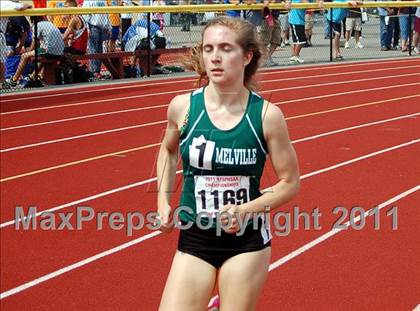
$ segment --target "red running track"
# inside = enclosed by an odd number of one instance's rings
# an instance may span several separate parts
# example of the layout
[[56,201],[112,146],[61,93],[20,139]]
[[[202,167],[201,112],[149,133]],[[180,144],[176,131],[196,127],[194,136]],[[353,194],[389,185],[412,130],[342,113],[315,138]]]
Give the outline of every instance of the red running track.
[[[293,230],[286,236],[273,238],[273,264],[286,256],[297,255],[271,271],[257,310],[412,310],[419,302],[414,294],[419,292],[418,246],[415,238],[419,233],[417,206],[419,202],[416,156],[419,152],[419,108],[420,60],[410,60],[318,66],[260,72],[262,95],[280,105],[287,119],[291,137],[297,151],[303,179],[301,194],[280,210],[292,211],[294,205],[310,213],[317,206],[323,214],[321,230]],[[13,222],[15,205],[36,205],[40,211],[58,208],[56,212],[69,212],[81,205],[94,207],[96,211],[119,212],[155,210],[154,164],[163,124],[149,125],[145,123],[165,120],[165,107],[172,96],[192,88],[192,78],[161,80],[158,86],[145,82],[49,91],[28,95],[2,96],[1,117],[1,310],[41,309],[46,310],[133,310],[156,310],[175,247],[177,234],[155,237],[146,229],[136,231],[129,237],[124,230],[115,231],[106,226],[98,232],[93,223],[85,224],[80,231],[14,230]],[[295,251],[329,232],[337,216],[331,212],[339,204],[349,209],[357,205],[367,210],[392,198],[398,207],[398,230],[391,230],[391,217],[384,215],[391,205],[381,210],[380,230],[374,230],[371,216],[363,229],[343,231],[301,253]],[[271,185],[275,177],[269,164],[263,179],[263,187]],[[120,250],[130,240],[136,244]],[[98,254],[117,247],[112,254]],[[409,189],[401,198],[395,197]]]

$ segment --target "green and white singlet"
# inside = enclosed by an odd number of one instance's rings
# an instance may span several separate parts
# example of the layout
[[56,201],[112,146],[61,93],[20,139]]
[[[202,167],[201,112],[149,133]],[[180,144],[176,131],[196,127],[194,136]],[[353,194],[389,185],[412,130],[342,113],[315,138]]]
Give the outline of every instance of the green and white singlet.
[[[255,93],[250,91],[245,113],[239,123],[234,127],[228,130],[221,130],[214,126],[207,113],[204,98],[204,88],[200,88],[191,94],[191,98],[188,121],[180,136],[180,149],[183,162],[183,176],[184,180],[180,206],[190,208],[193,212],[180,211],[180,219],[186,222],[195,221],[199,213],[205,213],[210,217],[214,218],[219,210],[226,204],[243,204],[260,196],[260,179],[262,175],[267,155],[267,147],[264,138],[262,120],[263,98]],[[200,219],[203,224],[208,224],[208,217]]]

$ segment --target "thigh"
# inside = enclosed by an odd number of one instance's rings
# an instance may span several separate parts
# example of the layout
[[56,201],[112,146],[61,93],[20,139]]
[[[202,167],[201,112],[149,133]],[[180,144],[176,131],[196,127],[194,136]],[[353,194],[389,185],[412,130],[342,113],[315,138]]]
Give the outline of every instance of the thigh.
[[219,293],[221,305],[221,311],[230,310],[244,311],[251,310],[255,310],[258,298],[268,274],[271,254],[271,247],[267,247],[259,251],[243,253],[235,256],[226,261],[219,270],[218,281]]
[[345,25],[346,23],[346,31],[351,31],[354,27],[355,25],[354,20],[355,22],[354,18],[347,17],[346,20]]
[[161,311],[171,310],[188,311],[195,311],[206,310],[215,285],[217,270],[211,265],[199,258],[179,251],[177,251],[174,257],[171,269],[163,292],[159,309]]
[[362,29],[362,19],[361,17],[359,18],[355,18],[354,30],[357,31],[359,31],[359,33]]

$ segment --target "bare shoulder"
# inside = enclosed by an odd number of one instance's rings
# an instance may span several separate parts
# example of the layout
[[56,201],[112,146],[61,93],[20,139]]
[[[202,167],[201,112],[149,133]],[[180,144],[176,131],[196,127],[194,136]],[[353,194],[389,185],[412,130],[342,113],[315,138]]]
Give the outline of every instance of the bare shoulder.
[[178,125],[182,124],[182,123],[185,118],[190,102],[190,93],[186,93],[184,94],[178,95],[173,98],[169,104],[167,114],[168,121]]
[[274,136],[280,135],[281,137],[285,135],[288,139],[288,133],[285,118],[282,112],[279,107],[267,101],[264,101],[263,116],[263,127],[265,139],[268,140]]

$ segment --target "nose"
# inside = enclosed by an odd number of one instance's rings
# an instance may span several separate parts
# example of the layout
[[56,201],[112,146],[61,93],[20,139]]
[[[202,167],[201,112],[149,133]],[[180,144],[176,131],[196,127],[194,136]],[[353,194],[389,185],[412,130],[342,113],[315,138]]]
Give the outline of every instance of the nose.
[[220,54],[218,50],[219,49],[214,49],[211,57],[211,61],[214,63],[219,63],[221,60]]

